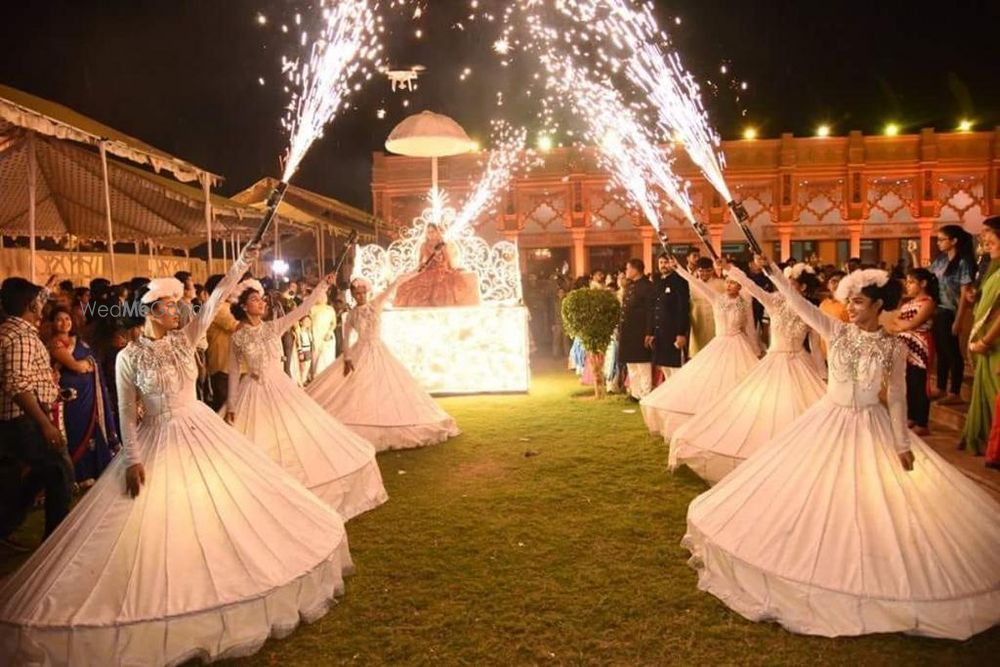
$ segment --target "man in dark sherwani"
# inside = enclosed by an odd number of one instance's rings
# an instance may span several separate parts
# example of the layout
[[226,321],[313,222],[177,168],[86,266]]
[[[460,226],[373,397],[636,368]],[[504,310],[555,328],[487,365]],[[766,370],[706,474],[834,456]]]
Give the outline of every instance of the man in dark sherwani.
[[657,265],[658,270],[653,282],[654,303],[653,308],[653,365],[660,368],[666,378],[681,367],[684,361],[683,354],[686,347],[690,326],[690,295],[688,283],[673,270],[668,256],[664,254],[658,258]]
[[653,287],[644,274],[644,263],[639,259],[630,259],[626,266],[626,284],[622,302],[622,312],[618,331],[619,351],[619,362],[627,367],[629,386],[629,392],[633,398],[640,399],[652,391],[652,373],[653,313]]

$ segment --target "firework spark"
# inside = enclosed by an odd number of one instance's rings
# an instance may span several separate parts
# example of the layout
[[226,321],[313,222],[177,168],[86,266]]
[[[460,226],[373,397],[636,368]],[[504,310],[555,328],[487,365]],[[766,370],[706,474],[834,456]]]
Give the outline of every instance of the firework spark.
[[627,105],[619,92],[587,68],[580,66],[570,54],[573,35],[560,33],[545,24],[536,13],[528,13],[526,20],[541,62],[547,72],[546,84],[555,99],[568,101],[576,115],[585,122],[584,137],[599,147],[599,160],[611,172],[612,177],[656,229],[661,229],[661,194],[691,222],[695,221],[686,185],[671,169],[672,158],[667,150],[658,146],[635,114],[635,110]]
[[448,231],[448,237],[455,237],[467,226],[473,223],[489,205],[494,202],[498,194],[507,188],[514,174],[515,169],[526,159],[529,167],[537,162],[531,151],[526,151],[527,130],[523,127],[515,129],[504,121],[493,121],[492,142],[495,147],[490,153],[487,163],[481,177],[464,203]]
[[287,182],[296,171],[309,148],[315,140],[323,135],[323,129],[346,104],[346,99],[351,91],[360,88],[359,78],[369,78],[370,71],[379,67],[382,47],[377,37],[380,21],[371,5],[365,0],[320,0],[318,10],[321,14],[319,28],[313,35],[304,29],[300,34],[299,42],[304,50],[308,45],[308,56],[300,59],[283,58],[282,68],[292,92],[282,124],[289,135],[289,145],[283,159],[283,181]]
[[668,35],[657,25],[651,1],[637,6],[626,0],[573,0],[569,2],[556,2],[557,8],[565,15],[591,27],[587,34],[605,37],[605,41],[611,43],[610,49],[601,51],[601,58],[612,71],[624,70],[627,77],[649,101],[655,112],[660,138],[680,142],[694,163],[698,165],[706,178],[727,202],[733,198],[723,176],[725,161],[721,148],[721,139],[710,123],[703,107],[699,85],[684,68],[676,52],[666,53],[661,45],[669,43]]

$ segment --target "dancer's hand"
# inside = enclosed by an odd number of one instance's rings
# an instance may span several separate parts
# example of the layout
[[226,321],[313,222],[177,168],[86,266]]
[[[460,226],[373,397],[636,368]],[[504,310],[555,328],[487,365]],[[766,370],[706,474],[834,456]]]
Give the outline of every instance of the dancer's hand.
[[128,467],[126,471],[126,490],[132,498],[137,497],[143,484],[145,483],[145,473],[143,463],[137,463]]
[[912,451],[908,450],[907,451],[899,453],[899,459],[901,464],[906,471],[911,471],[914,469],[914,465],[915,459]]
[[346,377],[356,369],[351,361],[345,359],[344,370],[344,376]]
[[240,261],[248,264],[255,262],[258,258],[260,250],[260,244],[250,244],[243,249],[240,255]]
[[655,341],[655,336],[645,336],[644,341],[644,347],[649,348],[647,349],[652,349]]
[[951,328],[951,332],[953,336],[958,336],[960,331],[960,324],[958,320],[957,320],[952,324]]
[[687,344],[687,337],[682,335],[678,335],[680,336],[676,336],[674,345],[676,349],[683,349]]

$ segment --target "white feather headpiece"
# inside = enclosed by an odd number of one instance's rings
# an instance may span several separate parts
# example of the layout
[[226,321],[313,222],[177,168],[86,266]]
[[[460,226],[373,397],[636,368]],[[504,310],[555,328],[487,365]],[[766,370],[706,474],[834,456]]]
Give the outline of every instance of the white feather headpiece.
[[147,305],[165,298],[172,298],[176,300],[180,299],[183,295],[184,291],[184,286],[180,281],[173,277],[152,279],[147,285],[148,290],[141,299],[141,303]]
[[856,271],[843,278],[840,282],[836,291],[835,296],[837,301],[846,302],[852,296],[860,293],[863,288],[873,285],[875,285],[881,288],[887,284],[890,278],[889,274],[885,271],[877,269],[866,269]]
[[368,289],[369,293],[373,288],[371,281],[366,278],[360,276],[351,280],[350,285],[353,288],[355,285],[364,286]]
[[263,296],[265,292],[263,287],[259,280],[251,278],[240,282],[232,293],[229,299],[230,303],[236,303],[239,299],[248,289],[252,289],[262,296]]
[[810,265],[800,261],[793,266],[786,267],[783,272],[785,277],[789,279],[798,281],[804,272],[805,273],[815,275],[815,269]]

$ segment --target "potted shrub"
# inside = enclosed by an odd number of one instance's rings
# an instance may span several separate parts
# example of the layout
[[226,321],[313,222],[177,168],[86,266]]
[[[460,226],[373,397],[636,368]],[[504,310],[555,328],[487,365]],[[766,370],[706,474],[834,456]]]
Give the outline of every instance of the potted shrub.
[[607,349],[618,326],[621,312],[621,305],[613,292],[605,290],[591,289],[578,289],[569,293],[562,302],[561,311],[565,330],[572,337],[580,339],[587,354],[587,362],[590,366],[594,377],[595,395],[599,398],[606,396],[606,381],[603,370]]

